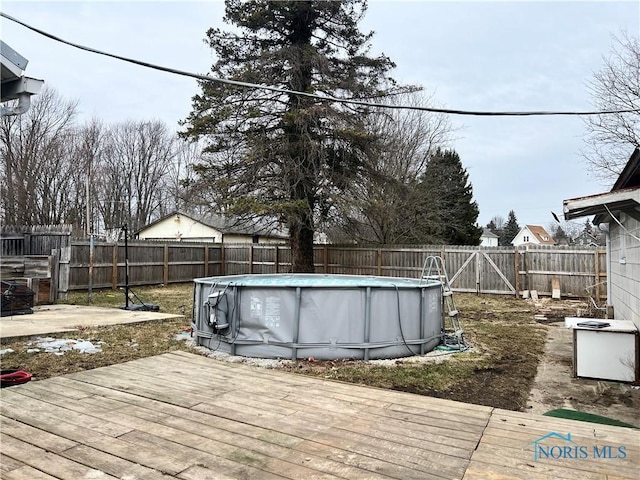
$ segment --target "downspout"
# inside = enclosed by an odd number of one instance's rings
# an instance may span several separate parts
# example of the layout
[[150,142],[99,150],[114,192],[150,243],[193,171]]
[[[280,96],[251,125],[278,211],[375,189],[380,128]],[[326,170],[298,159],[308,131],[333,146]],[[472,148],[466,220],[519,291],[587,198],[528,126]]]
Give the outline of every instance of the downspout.
[[613,305],[611,303],[612,296],[611,289],[611,243],[610,234],[609,223],[600,223],[598,227],[601,231],[605,233],[606,249],[607,280],[607,306]]

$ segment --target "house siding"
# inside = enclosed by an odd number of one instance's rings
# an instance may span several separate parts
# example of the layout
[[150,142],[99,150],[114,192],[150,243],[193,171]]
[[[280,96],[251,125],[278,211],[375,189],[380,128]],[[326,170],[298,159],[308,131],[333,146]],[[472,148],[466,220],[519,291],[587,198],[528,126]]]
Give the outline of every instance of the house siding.
[[[146,227],[139,231],[138,236],[139,239],[210,243],[252,243],[254,235],[250,234],[230,233],[224,233],[217,229],[184,215],[173,215]],[[287,238],[281,238],[268,236],[258,235],[258,243],[281,243],[286,242]]]
[[[236,234],[228,233],[224,235],[224,243],[253,243],[253,235]],[[284,243],[288,240],[286,238],[282,238],[259,235],[258,233],[258,244]]]
[[611,254],[610,276],[612,301],[610,303],[614,305],[614,318],[618,320],[631,320],[640,329],[640,241],[634,238],[630,234],[640,238],[640,221],[621,213],[618,218],[623,225],[624,229],[614,222],[610,222]]
[[141,230],[138,236],[141,239],[165,239],[181,241],[222,242],[222,232],[187,217],[181,216],[172,216]]
[[498,238],[488,237],[481,237],[481,241],[480,246],[495,247],[499,246],[498,245]]
[[[528,245],[536,245],[541,244],[536,237],[529,229],[525,227],[517,234],[514,238],[511,243],[515,246]],[[527,238],[525,241],[525,237]]]

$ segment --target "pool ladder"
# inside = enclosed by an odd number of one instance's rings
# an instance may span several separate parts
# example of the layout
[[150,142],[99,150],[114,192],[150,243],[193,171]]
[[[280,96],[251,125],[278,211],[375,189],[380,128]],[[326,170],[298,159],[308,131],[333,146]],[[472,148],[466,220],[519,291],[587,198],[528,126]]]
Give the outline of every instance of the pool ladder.
[[439,256],[429,256],[424,260],[420,281],[434,280],[440,282],[442,290],[443,318],[443,327],[446,331],[447,318],[453,331],[453,335],[445,335],[443,341],[446,346],[457,346],[462,349],[466,344],[463,337],[463,331],[459,317],[459,312],[456,306],[449,278],[445,267],[444,260]]

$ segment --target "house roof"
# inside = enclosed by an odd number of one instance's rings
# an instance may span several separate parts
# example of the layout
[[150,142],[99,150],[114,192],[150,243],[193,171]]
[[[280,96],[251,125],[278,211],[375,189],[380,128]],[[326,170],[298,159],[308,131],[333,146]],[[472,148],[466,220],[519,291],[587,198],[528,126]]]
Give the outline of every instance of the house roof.
[[529,231],[537,240],[540,244],[547,245],[555,245],[556,241],[553,238],[542,226],[534,225],[526,225],[521,229],[521,233],[525,229],[529,230]]
[[552,245],[557,243],[550,234],[542,226],[532,225],[525,225],[529,230],[536,238],[541,244],[547,244]]
[[174,211],[145,226],[134,233],[138,234],[148,228],[176,215],[180,215],[213,228],[224,234],[249,235],[258,235],[284,239],[288,238],[288,233],[285,228],[256,219],[244,219],[240,217],[230,216],[224,216],[212,214],[202,214],[202,215],[186,213],[181,211]]
[[490,238],[499,238],[499,236],[494,233],[490,230],[486,228],[483,228],[483,232],[481,236],[481,237]]
[[611,190],[611,191],[615,191],[627,188],[640,186],[640,149],[636,148],[635,149],[626,165]]
[[624,211],[640,220],[640,149],[636,148],[610,192],[565,200],[563,202],[564,217],[568,220],[584,216],[595,215],[593,223],[598,225],[609,220],[613,211]]

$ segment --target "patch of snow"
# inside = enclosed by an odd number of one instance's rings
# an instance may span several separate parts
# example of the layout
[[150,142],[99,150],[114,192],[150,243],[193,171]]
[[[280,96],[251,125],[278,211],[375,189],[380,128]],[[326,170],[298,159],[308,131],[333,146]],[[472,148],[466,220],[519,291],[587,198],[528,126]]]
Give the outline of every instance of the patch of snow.
[[184,331],[174,335],[174,339],[180,341],[186,341],[191,339],[191,333],[186,331]]
[[0,351],[0,355],[6,354],[8,353],[12,353],[15,351],[12,349],[8,348],[6,349],[1,349]]
[[58,356],[63,355],[67,352],[75,349],[81,353],[100,353],[103,342],[98,342],[94,343],[90,341],[81,339],[55,339],[51,337],[38,337],[32,342],[27,343],[28,346],[35,344],[35,348],[31,348],[27,350],[27,353],[34,353],[42,351],[46,353],[53,353]]
[[90,341],[79,340],[73,345],[73,349],[78,350],[82,353],[98,353],[102,351],[100,345],[95,345]]

